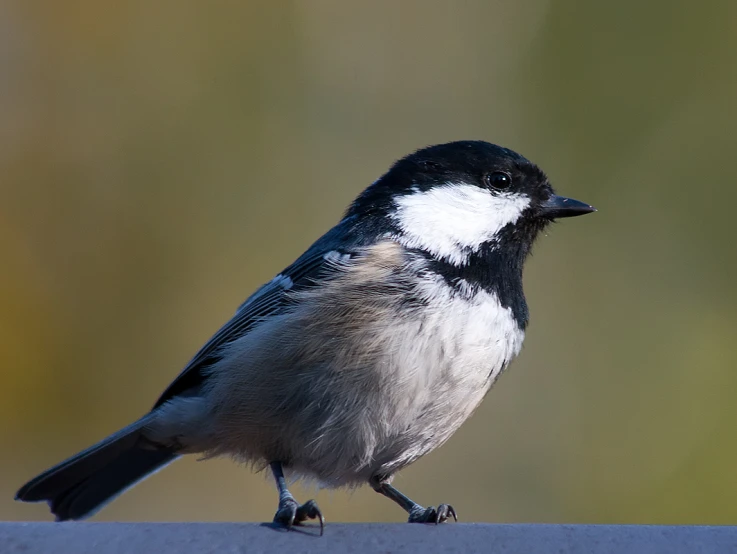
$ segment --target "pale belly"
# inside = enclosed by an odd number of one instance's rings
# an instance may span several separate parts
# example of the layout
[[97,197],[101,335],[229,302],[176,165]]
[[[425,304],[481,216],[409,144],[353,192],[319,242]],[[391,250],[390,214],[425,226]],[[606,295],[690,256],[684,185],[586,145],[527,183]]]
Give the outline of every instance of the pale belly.
[[444,443],[477,408],[496,379],[521,349],[524,333],[517,325],[510,312],[489,295],[478,297],[474,304],[464,300],[450,300],[435,309],[428,309],[421,318],[378,331],[381,351],[385,353],[377,367],[362,369],[368,377],[357,379],[349,372],[342,374],[349,380],[354,379],[354,385],[371,393],[356,396],[347,382],[336,390],[349,391],[342,405],[351,405],[352,415],[347,418],[339,416],[332,419],[333,425],[323,425],[314,438],[314,456],[304,457],[299,472],[310,474],[329,486],[358,484],[376,476],[388,477]]
[[377,476],[387,477],[444,443],[476,409],[499,374],[520,351],[524,335],[511,313],[491,293],[462,294],[432,278],[412,282],[411,288],[385,288],[406,259],[397,253],[396,245],[379,250],[383,263],[347,266],[342,278],[301,294],[295,310],[272,317],[230,345],[214,368],[201,396],[184,398],[164,407],[154,433],[161,442],[174,435],[187,451],[229,456],[258,464],[281,461],[289,471],[333,487],[359,484]]

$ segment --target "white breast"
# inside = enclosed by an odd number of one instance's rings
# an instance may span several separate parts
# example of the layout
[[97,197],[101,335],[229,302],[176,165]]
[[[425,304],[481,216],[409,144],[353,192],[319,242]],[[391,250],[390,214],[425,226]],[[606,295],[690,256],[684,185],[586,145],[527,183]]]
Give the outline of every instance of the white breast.
[[408,358],[418,359],[423,366],[421,373],[428,384],[442,385],[446,380],[470,390],[476,390],[492,383],[502,370],[520,351],[525,333],[517,324],[510,309],[501,305],[495,294],[481,290],[466,294],[450,288],[439,276],[427,280],[423,287],[423,293],[426,297],[427,307],[420,312],[415,341],[410,341],[414,346],[400,350]]
[[474,294],[464,295],[446,285],[440,277],[429,278],[423,285],[422,292],[426,297],[427,306],[421,309],[415,322],[395,331],[392,366],[398,372],[392,377],[403,394],[394,398],[397,421],[414,423],[399,435],[390,452],[386,452],[384,457],[392,460],[392,467],[397,469],[408,464],[447,440],[476,409],[497,377],[521,349],[525,333],[517,324],[510,309],[502,306],[493,293],[476,290]]

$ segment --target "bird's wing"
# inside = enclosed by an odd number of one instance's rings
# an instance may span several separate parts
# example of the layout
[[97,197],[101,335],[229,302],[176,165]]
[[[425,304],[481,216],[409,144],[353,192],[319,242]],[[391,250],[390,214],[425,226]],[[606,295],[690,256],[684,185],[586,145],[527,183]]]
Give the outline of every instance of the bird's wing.
[[154,409],[176,396],[196,390],[207,377],[205,369],[218,360],[223,346],[241,337],[266,318],[279,313],[287,307],[289,296],[287,292],[301,290],[312,285],[319,279],[337,271],[340,262],[350,258],[351,253],[336,250],[335,248],[321,247],[320,243],[316,243],[297,260],[273,279],[258,289],[238,308],[234,317],[223,326],[197,353],[156,402]]

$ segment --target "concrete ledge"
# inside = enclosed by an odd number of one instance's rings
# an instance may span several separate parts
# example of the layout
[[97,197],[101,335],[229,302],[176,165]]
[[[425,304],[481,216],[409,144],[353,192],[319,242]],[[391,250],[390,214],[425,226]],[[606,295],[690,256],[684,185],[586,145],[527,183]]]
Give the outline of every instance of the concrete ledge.
[[737,527],[675,526],[545,525],[448,524],[439,525],[381,524],[326,524],[324,537],[319,537],[319,529],[312,526],[297,528],[290,532],[274,528],[269,524],[235,523],[15,523],[0,523],[0,554],[47,554],[92,554],[153,553],[157,554],[290,552],[308,553],[335,552],[347,553],[403,552],[481,552],[533,554],[551,553],[586,554],[625,553],[629,554],[720,553],[737,553]]

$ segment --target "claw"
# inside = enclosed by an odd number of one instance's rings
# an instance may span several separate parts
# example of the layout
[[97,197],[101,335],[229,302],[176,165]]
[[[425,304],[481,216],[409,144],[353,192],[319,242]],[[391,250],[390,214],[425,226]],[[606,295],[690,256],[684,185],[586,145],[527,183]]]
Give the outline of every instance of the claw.
[[298,524],[309,519],[318,519],[320,524],[320,536],[323,536],[325,520],[315,500],[310,500],[298,507],[295,517],[295,523]]
[[456,523],[457,521],[457,515],[453,506],[446,504],[442,504],[437,507],[435,524],[442,523],[446,521],[451,515]]
[[291,499],[286,499],[281,502],[273,520],[273,522],[282,525],[288,529],[291,529],[295,521],[295,520],[299,506],[295,500]]
[[318,519],[320,524],[320,536],[323,536],[325,520],[317,504],[314,500],[310,500],[302,505],[299,505],[294,499],[286,498],[280,504],[273,521],[278,524],[283,525],[287,530],[291,529],[293,525],[299,525],[309,519]]
[[451,515],[457,523],[457,515],[455,510],[451,505],[445,504],[441,504],[436,508],[432,506],[424,509],[419,506],[417,510],[411,512],[409,517],[408,522],[413,523],[432,523],[437,524],[445,522]]

